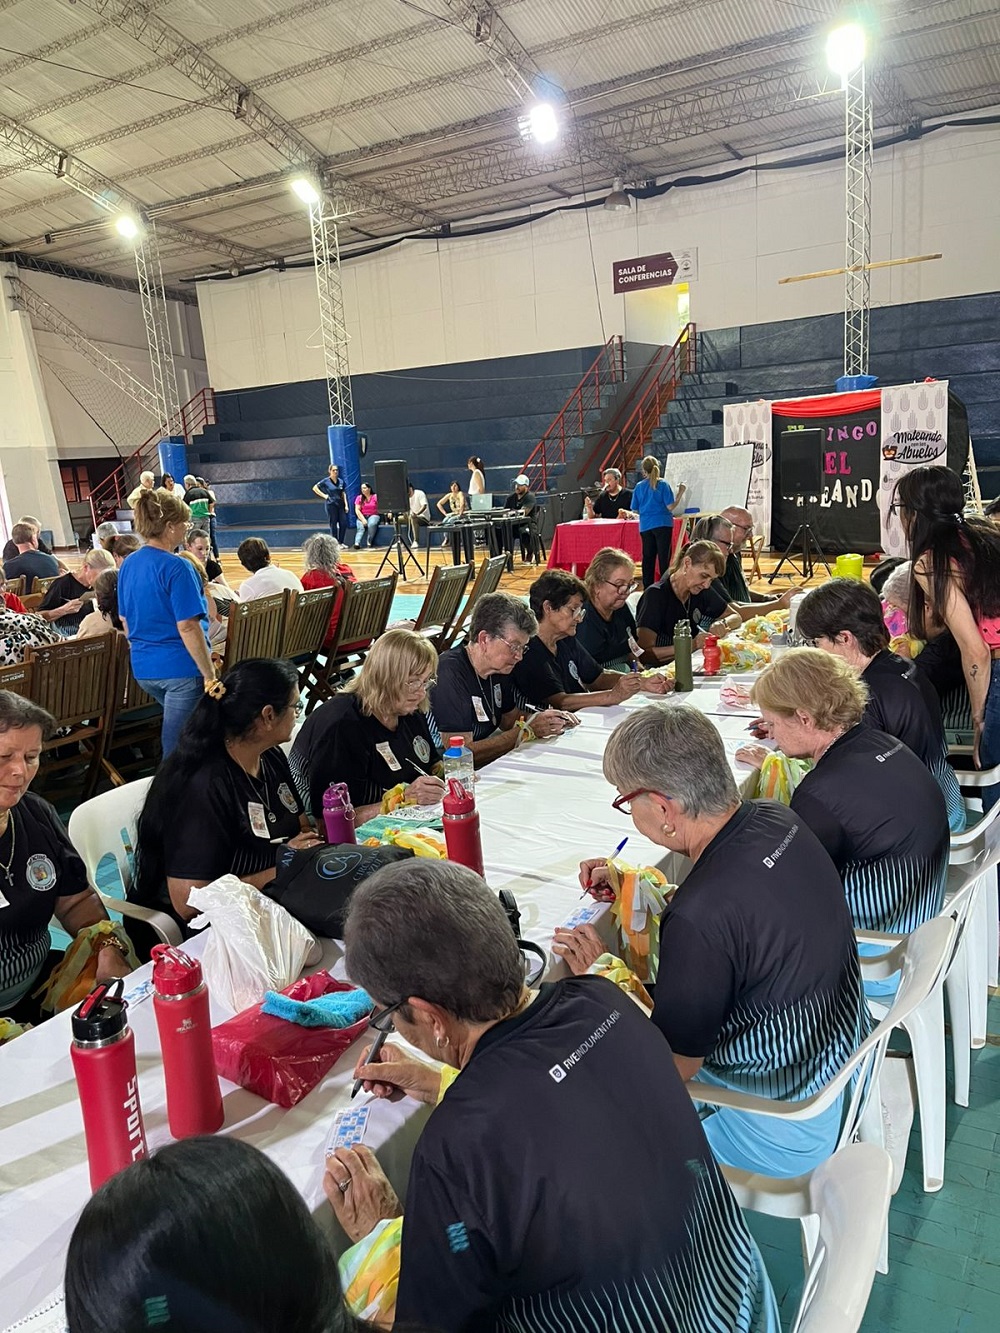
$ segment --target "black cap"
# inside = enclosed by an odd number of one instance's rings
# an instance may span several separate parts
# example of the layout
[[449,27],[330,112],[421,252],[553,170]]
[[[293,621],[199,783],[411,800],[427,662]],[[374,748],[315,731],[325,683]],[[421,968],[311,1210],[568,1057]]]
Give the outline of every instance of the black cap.
[[106,984],[99,984],[72,1014],[72,1032],[75,1041],[88,1043],[111,1040],[123,1033],[127,1027],[127,1001],[122,997],[123,983],[119,978],[110,989]]

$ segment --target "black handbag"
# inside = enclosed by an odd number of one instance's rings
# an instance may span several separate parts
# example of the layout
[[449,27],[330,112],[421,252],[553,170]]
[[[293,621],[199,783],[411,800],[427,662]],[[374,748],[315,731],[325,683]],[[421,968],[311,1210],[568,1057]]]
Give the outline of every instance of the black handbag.
[[342,939],[346,910],[355,887],[382,867],[413,856],[413,851],[390,846],[368,847],[348,843],[324,845],[313,849],[295,849],[285,845],[278,853],[276,877],[261,890],[316,935],[328,938]]

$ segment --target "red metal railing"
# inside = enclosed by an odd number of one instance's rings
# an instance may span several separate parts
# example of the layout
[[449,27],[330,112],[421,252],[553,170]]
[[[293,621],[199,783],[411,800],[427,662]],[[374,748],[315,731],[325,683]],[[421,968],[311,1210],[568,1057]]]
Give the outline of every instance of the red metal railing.
[[586,372],[529,457],[524,467],[534,491],[548,491],[549,470],[558,464],[565,464],[567,444],[573,439],[584,435],[586,414],[601,407],[602,389],[610,384],[623,382],[625,377],[623,339],[619,334],[610,338]]
[[[117,510],[127,508],[126,498],[138,481],[139,473],[144,470],[158,471],[158,445],[165,433],[159,429],[90,492],[90,503],[95,527],[101,522],[113,516]],[[166,434],[176,437],[183,436],[186,443],[190,443],[192,436],[205,426],[216,423],[215,393],[211,387],[200,391],[180,408],[178,416],[170,421]]]
[[605,452],[597,474],[609,467],[618,467],[625,476],[645,451],[668,403],[674,397],[684,375],[696,372],[697,363],[697,344],[695,324],[689,323],[684,327],[673,346],[661,348],[646,369],[642,386],[621,428],[610,432],[613,441],[608,448],[606,439],[602,446]]

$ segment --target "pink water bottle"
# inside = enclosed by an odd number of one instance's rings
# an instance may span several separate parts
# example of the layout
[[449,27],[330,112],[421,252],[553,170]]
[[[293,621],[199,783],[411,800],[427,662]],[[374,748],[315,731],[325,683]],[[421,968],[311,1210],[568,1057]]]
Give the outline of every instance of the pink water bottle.
[[447,788],[443,800],[443,824],[448,859],[466,866],[479,875],[484,876],[483,854],[480,831],[480,818],[476,809],[474,797],[457,779],[452,778],[447,780]]
[[154,993],[153,1004],[159,1033],[165,1078],[169,1128],[175,1139],[216,1132],[223,1124],[224,1112],[212,1044],[208,994],[199,962],[174,946],[159,944],[152,947]]
[[332,783],[325,791],[323,797],[323,818],[328,842],[332,844],[356,843],[355,814],[347,784],[343,783]]
[[72,1014],[71,1058],[78,1087],[89,1162],[91,1186],[94,1192],[109,1178],[128,1165],[148,1156],[138,1089],[134,1036],[127,1022],[127,1003],[122,997],[123,983],[120,979],[112,985],[99,984]]

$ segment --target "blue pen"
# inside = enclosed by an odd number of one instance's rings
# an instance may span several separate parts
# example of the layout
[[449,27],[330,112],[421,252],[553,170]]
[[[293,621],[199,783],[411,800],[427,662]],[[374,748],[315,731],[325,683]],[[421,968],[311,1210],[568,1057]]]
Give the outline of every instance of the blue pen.
[[[627,835],[617,846],[609,859],[612,860],[617,857],[627,844],[629,840]],[[585,890],[582,898],[589,896],[589,890]]]

